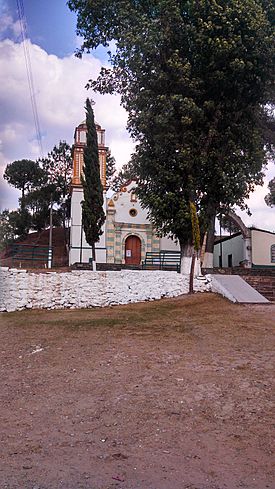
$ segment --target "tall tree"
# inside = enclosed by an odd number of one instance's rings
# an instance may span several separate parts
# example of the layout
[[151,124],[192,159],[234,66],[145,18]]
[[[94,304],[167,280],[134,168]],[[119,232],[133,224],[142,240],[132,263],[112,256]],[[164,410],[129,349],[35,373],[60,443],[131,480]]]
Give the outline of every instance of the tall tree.
[[9,219],[10,217],[10,212],[8,209],[4,209],[0,214],[0,251],[1,251],[6,248],[9,244],[13,242],[15,238],[15,231],[11,224]]
[[[47,157],[38,160],[47,176],[47,185],[53,187],[54,201],[58,203],[60,208],[60,214],[62,218],[62,223],[65,232],[66,229],[66,221],[69,213],[70,203],[70,187],[72,175],[72,169],[73,165],[72,156],[72,147],[65,141],[60,141],[59,144],[54,146],[53,150],[48,153]],[[66,242],[66,231],[64,234]],[[38,197],[34,194],[34,198]]]
[[[268,119],[267,105],[272,103],[272,83],[274,79],[274,53],[271,2],[258,0],[216,0],[153,0],[137,2],[133,0],[97,0],[93,2],[70,0],[67,5],[78,14],[77,32],[85,39],[78,55],[101,44],[107,47],[111,40],[116,40],[116,53],[110,55],[111,69],[103,68],[98,80],[90,80],[89,86],[103,93],[118,92],[129,115],[128,126],[131,134],[138,142],[134,163],[138,180],[138,191],[144,206],[149,208],[149,215],[159,232],[171,234],[179,240],[183,256],[191,254],[192,232],[189,201],[194,202],[200,215],[200,222],[213,231],[213,221],[219,206],[245,205],[244,201],[256,184],[262,183],[262,167],[266,161],[266,133],[259,122]],[[207,251],[211,253],[214,239],[208,241]]]
[[65,141],[60,141],[59,144],[54,146],[53,150],[48,153],[47,157],[42,159],[38,160],[44,170],[47,174],[48,178],[48,183],[53,184],[63,199],[67,198],[69,192],[69,188],[71,183],[73,162],[72,161],[72,149],[70,145]]
[[[13,214],[9,213],[9,219],[15,230],[14,234],[21,237],[27,234],[30,228],[40,231],[49,225],[50,208],[52,203],[56,204],[56,208],[53,212],[53,219],[54,225],[60,226],[62,222],[65,231],[66,231],[66,220],[69,214],[70,200],[70,194],[69,189],[72,173],[72,164],[71,147],[64,141],[60,141],[59,145],[54,147],[52,151],[48,153],[47,157],[40,159],[36,162],[26,159],[15,161],[7,166],[3,177],[12,185],[21,190],[21,197],[19,200],[21,211],[17,211]],[[67,233],[65,232],[65,243],[67,242]]]
[[94,113],[92,107],[91,102],[87,97],[86,105],[87,144],[84,150],[84,163],[82,180],[84,195],[84,199],[82,203],[82,222],[87,242],[92,248],[92,253],[93,263],[96,263],[95,243],[98,242],[103,232],[102,227],[105,221],[105,216],[103,208],[103,189],[100,177],[100,169],[98,149],[97,135],[94,118]]
[[60,202],[60,195],[53,184],[48,184],[42,186],[28,193],[25,198],[25,207],[29,212],[31,216],[31,228],[37,231],[41,231],[49,226],[50,222],[50,208],[53,203],[57,204],[57,208],[58,209],[53,209],[53,226],[60,226],[63,222],[63,209],[58,206]]
[[10,211],[7,209],[3,210],[0,214],[0,249],[2,249],[6,246],[11,243],[16,239],[24,239],[28,234],[29,230],[31,227],[31,215],[25,207],[24,209],[19,209],[15,211]]
[[25,193],[45,182],[45,173],[40,167],[38,163],[31,160],[23,159],[21,160],[17,160],[12,163],[8,164],[6,168],[4,173],[4,177],[8,182],[8,183],[21,191],[21,209],[24,209],[25,205]]

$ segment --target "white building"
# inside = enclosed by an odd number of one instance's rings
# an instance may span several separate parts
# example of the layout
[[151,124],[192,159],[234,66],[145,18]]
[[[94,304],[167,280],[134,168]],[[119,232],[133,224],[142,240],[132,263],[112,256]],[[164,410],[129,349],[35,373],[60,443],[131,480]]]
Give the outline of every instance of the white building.
[[[96,124],[98,140],[101,179],[104,191],[104,208],[106,215],[106,219],[100,240],[96,245],[96,262],[101,263],[110,263],[138,265],[144,260],[147,252],[155,252],[163,250],[179,251],[179,246],[167,237],[159,238],[147,216],[147,211],[143,209],[134,191],[136,181],[129,181],[117,192],[107,199],[106,192],[106,157],[108,149],[105,145],[105,131],[100,125]],[[87,263],[92,256],[91,247],[87,244],[82,224],[82,215],[81,202],[83,198],[83,189],[81,183],[81,175],[83,167],[83,155],[86,142],[86,134],[87,130],[86,123],[82,122],[75,130],[73,152],[73,168],[71,214],[71,228],[70,241],[69,264],[80,263]]]
[[241,231],[230,236],[226,236],[216,241],[214,248],[214,267],[230,267],[243,266],[255,268],[271,268],[275,269],[275,233],[253,227],[247,229],[245,236]]

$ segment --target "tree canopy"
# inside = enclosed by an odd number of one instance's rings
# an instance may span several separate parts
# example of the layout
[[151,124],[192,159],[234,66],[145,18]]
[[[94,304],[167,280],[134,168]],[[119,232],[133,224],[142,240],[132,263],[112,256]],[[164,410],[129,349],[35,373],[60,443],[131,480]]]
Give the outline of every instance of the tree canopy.
[[274,178],[269,182],[268,186],[269,192],[266,196],[265,199],[266,204],[271,207],[274,207],[275,205],[275,178]]
[[116,48],[114,54],[110,53],[111,69],[103,68],[98,79],[89,81],[88,86],[103,93],[120,93],[122,102],[128,113],[128,128],[132,137],[138,141],[133,161],[138,179],[138,192],[144,206],[148,207],[150,216],[158,231],[171,234],[179,240],[182,249],[190,243],[192,234],[189,201],[194,202],[200,215],[200,222],[207,226],[220,206],[244,205],[244,201],[256,184],[262,183],[262,169],[266,162],[269,140],[264,129],[272,116],[269,109],[273,102],[274,62],[274,50],[272,20],[274,16],[273,2],[258,0],[185,0],[96,0],[89,2],[82,0],[69,0],[68,6],[78,14],[77,33],[85,39],[77,55],[101,45],[107,46],[114,40]]
[[47,179],[49,184],[53,184],[55,187],[55,189],[60,195],[63,199],[67,198],[69,193],[69,188],[71,183],[73,162],[72,161],[72,149],[70,145],[65,141],[60,141],[59,145],[55,145],[52,151],[49,152],[46,158],[42,158],[38,160],[39,164],[40,164],[47,175]]
[[62,218],[63,210],[58,204],[60,204],[60,196],[53,184],[46,184],[34,190],[33,190],[26,195],[25,200],[25,206],[31,216],[31,227],[33,230],[40,231],[48,227],[50,223],[50,208],[52,204],[57,204],[58,208],[53,210],[53,222],[55,226],[60,226],[62,222]]
[[[66,229],[66,222],[69,216],[71,199],[70,191],[70,187],[72,176],[73,161],[72,158],[72,147],[65,141],[59,141],[59,144],[54,146],[53,150],[48,153],[47,157],[38,160],[40,165],[41,165],[47,176],[47,188],[41,190],[40,195],[34,194],[34,201],[38,198],[41,205],[44,199],[48,202],[48,197],[58,204],[59,208],[59,213],[55,212],[54,217],[56,221],[59,214],[64,230]],[[67,243],[67,235],[65,231],[65,240]],[[46,210],[44,207],[44,214]],[[41,209],[41,210],[43,214],[43,209]]]
[[136,179],[135,171],[133,167],[133,163],[130,161],[122,166],[122,167],[117,173],[114,177],[112,181],[111,188],[113,191],[118,192],[121,186],[123,186],[127,181]]
[[0,250],[4,248],[11,243],[16,239],[24,239],[27,235],[31,226],[31,216],[27,209],[23,208],[15,211],[10,211],[7,209],[3,210],[0,214]]
[[12,163],[8,164],[6,168],[4,173],[4,177],[8,182],[8,183],[21,191],[21,208],[23,209],[25,204],[24,200],[26,192],[31,190],[42,184],[45,180],[45,172],[40,167],[38,163],[31,160],[24,159],[20,160],[17,160]]
[[113,155],[112,157],[110,150],[107,151],[106,164],[106,187],[107,189],[112,188],[114,179],[115,178],[116,168],[116,161],[114,157]]
[[66,226],[66,219],[69,215],[70,199],[70,194],[69,189],[72,173],[72,164],[71,147],[64,141],[60,141],[46,157],[35,161],[25,159],[16,161],[7,165],[4,173],[4,177],[9,184],[21,190],[21,198],[19,199],[20,209],[10,212],[6,209],[2,217],[3,226],[8,230],[5,234],[9,237],[2,242],[8,242],[11,235],[15,238],[20,238],[26,236],[30,229],[40,231],[49,225],[50,207],[52,202],[55,206],[53,212],[53,222],[55,226],[60,226],[62,223],[65,230]]

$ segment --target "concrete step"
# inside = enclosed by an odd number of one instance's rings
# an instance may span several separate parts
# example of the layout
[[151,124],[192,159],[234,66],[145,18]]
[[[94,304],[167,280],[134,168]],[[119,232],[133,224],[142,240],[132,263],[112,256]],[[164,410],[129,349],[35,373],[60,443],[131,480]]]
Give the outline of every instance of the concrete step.
[[261,294],[238,275],[219,275],[212,275],[212,290],[217,292],[223,295],[233,302],[244,303],[267,304],[269,303],[269,300]]

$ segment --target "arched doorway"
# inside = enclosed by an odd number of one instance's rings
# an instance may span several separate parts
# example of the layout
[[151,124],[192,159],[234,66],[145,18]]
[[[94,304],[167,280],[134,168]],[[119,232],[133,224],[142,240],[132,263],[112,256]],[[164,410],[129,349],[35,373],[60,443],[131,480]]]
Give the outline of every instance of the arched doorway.
[[128,236],[125,242],[125,262],[126,264],[139,265],[141,260],[141,241],[139,237],[135,235],[132,235]]

